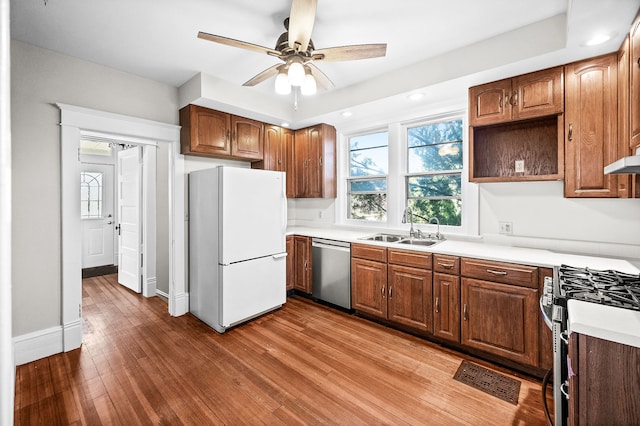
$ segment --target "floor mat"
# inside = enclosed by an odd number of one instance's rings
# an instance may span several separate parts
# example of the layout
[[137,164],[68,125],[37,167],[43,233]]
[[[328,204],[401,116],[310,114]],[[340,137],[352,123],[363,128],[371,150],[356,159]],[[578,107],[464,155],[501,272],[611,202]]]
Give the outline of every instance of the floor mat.
[[521,382],[475,364],[463,360],[460,366],[454,376],[454,379],[508,402],[517,405],[518,401]]

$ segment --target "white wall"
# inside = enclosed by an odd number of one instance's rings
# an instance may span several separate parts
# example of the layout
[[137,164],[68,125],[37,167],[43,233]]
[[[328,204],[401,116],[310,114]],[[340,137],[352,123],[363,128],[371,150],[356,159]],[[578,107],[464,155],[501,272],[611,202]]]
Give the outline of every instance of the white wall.
[[[12,155],[13,167],[13,242],[12,246],[13,260],[13,335],[17,336],[57,326],[61,324],[60,177],[60,111],[53,103],[59,102],[173,124],[178,124],[177,88],[12,40],[11,47],[11,102],[13,145]],[[160,243],[168,241],[168,227],[158,226],[158,258],[168,259],[168,247]],[[166,164],[158,163],[159,176],[166,176]],[[158,211],[169,207],[158,202]],[[167,187],[166,183],[158,181],[158,188]],[[168,217],[168,213],[162,212],[158,217]]]

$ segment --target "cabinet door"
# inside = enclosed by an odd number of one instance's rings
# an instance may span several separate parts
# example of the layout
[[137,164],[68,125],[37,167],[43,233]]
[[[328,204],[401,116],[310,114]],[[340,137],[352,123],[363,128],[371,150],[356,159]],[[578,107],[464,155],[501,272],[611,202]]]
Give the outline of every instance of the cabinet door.
[[295,259],[294,240],[294,236],[286,236],[286,250],[287,254],[286,265],[286,290],[288,291],[294,289],[295,279]]
[[511,93],[511,79],[507,79],[469,88],[469,118],[471,126],[494,124],[511,120],[511,108],[509,102],[509,97]]
[[532,118],[562,113],[564,108],[563,67],[558,67],[527,74],[512,78],[512,93],[510,97],[509,102],[512,108],[512,119],[519,119]]
[[384,263],[355,258],[352,257],[351,267],[352,301],[352,307],[356,310],[381,318],[386,319],[387,315],[387,300],[386,295],[387,273],[387,265]]
[[235,116],[231,116],[232,136],[231,153],[233,157],[261,160],[263,158],[263,123],[243,117]]
[[194,105],[189,105],[180,110],[180,123],[182,127],[181,134],[181,153],[186,154],[192,153],[219,156],[228,156],[231,154],[230,141],[230,118],[229,114]]
[[310,294],[312,292],[311,281],[311,273],[312,269],[311,258],[311,239],[308,237],[295,235],[294,238],[294,259],[295,277],[294,288],[302,292]]
[[434,335],[449,340],[456,342],[460,342],[460,279],[458,276],[438,273],[434,273],[433,282],[434,318]]
[[640,146],[640,13],[632,25],[630,36],[630,147],[633,148]]
[[307,190],[305,194],[306,198],[322,198],[323,176],[323,145],[321,126],[315,126],[308,129],[308,166],[306,167],[307,179]]
[[305,198],[308,192],[308,183],[309,151],[309,140],[308,129],[303,129],[295,131],[294,151],[295,189],[295,196],[301,198]]
[[296,173],[294,165],[294,131],[292,130],[283,128],[281,131],[281,141],[282,151],[283,169],[286,173],[286,194],[289,199],[295,197],[295,173]]
[[388,265],[388,319],[395,322],[417,329],[424,331],[432,332],[432,275],[431,271],[422,269],[393,265]]
[[565,151],[566,155],[565,184],[565,197],[585,197],[600,198],[617,196],[617,184],[616,175],[604,175],[604,167],[616,160],[617,128],[617,53],[571,64],[565,67],[566,86]]
[[270,125],[265,125],[264,130],[263,157],[263,161],[251,163],[252,165],[261,163],[261,169],[277,171],[284,171],[282,157],[283,159],[281,136],[281,127]]
[[[629,96],[630,92],[629,43],[629,37],[626,37],[618,52],[618,63],[617,67],[618,79],[618,125],[617,152],[616,159],[631,155],[629,122],[630,118],[630,101]],[[617,175],[617,196],[620,198],[632,198],[632,175]]]
[[463,307],[461,333],[461,343],[465,345],[491,353],[528,365],[538,366],[538,290],[471,279],[463,277],[461,288],[461,300]]

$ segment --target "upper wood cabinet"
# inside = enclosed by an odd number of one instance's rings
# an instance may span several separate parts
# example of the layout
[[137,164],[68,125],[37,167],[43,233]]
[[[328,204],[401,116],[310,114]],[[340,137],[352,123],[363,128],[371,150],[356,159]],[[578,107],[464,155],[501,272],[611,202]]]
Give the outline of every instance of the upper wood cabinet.
[[640,13],[636,18],[632,26],[630,33],[630,44],[629,48],[630,54],[630,131],[630,148],[634,149],[640,145]]
[[561,66],[469,88],[469,112],[470,136],[469,147],[470,154],[469,177],[470,182],[493,182],[547,180],[561,180],[564,176],[564,123],[563,119],[564,103],[564,78]]
[[180,110],[181,140],[181,153],[185,154],[209,156],[218,156],[227,157],[231,155],[230,136],[230,128],[231,126],[229,114],[194,105],[188,105]]
[[563,85],[563,67],[556,67],[512,78],[473,87],[469,89],[469,124],[473,126],[494,124],[563,113],[564,108]]
[[618,78],[617,74],[618,62],[617,53],[611,54],[574,63],[565,66],[566,90],[565,137],[565,197],[585,197],[594,198],[617,197],[617,182],[616,175],[604,175],[604,167],[617,159],[617,125],[618,95],[617,90]]
[[[618,125],[617,152],[616,159],[631,155],[630,138],[630,39],[627,35],[618,52],[618,63],[617,67],[618,81],[617,85],[618,97],[618,112],[617,110]],[[617,196],[620,198],[631,198],[634,196],[633,191],[633,175],[619,175],[616,177],[617,183]]]
[[195,105],[190,104],[180,110],[181,140],[181,154],[244,160],[261,160],[263,155],[263,123],[253,120]]
[[262,122],[238,116],[231,115],[231,154],[233,157],[253,160],[259,160],[263,159],[263,128],[264,126]]
[[294,146],[294,131],[289,129],[279,127],[279,126],[265,124],[264,131],[264,152],[262,161],[252,162],[252,168],[286,172],[287,176],[287,197],[291,198],[295,196],[295,181],[293,168],[294,164],[293,154]]
[[336,132],[335,128],[326,124],[320,124],[315,126],[302,129],[296,131],[294,143],[295,147],[293,156],[294,161],[295,196],[299,198],[336,198]]

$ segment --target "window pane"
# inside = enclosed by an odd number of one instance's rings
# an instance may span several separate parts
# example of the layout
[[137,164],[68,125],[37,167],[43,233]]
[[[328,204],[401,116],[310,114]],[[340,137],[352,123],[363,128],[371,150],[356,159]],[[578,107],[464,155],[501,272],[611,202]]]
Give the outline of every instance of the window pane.
[[407,193],[409,198],[461,197],[461,175],[456,174],[454,175],[415,176],[407,178]]
[[382,132],[380,133],[370,134],[350,138],[350,177],[367,176],[373,176],[386,175],[388,172],[388,132]]
[[408,157],[409,164],[408,168],[410,173],[431,172],[435,171],[458,170],[462,170],[462,142],[454,142],[438,145],[429,145],[409,148]]
[[374,221],[386,221],[387,198],[385,194],[351,194],[349,201],[349,218]]
[[458,141],[462,141],[462,120],[454,120],[410,128],[408,130],[408,146],[413,147],[425,145],[430,145],[448,142]]
[[372,179],[370,180],[366,180],[350,181],[350,191],[348,191],[352,193],[359,192],[386,192],[387,187],[387,183],[386,179]]
[[112,152],[111,144],[107,142],[102,142],[80,139],[80,154],[94,155],[107,156],[111,156]]
[[102,218],[102,201],[103,187],[102,182],[103,174],[100,172],[81,172],[81,191],[80,195],[81,213],[81,218]]
[[443,199],[439,200],[427,199],[411,199],[407,201],[409,206],[412,209],[415,223],[428,223],[428,219],[433,217],[438,218],[440,225],[457,226],[461,226],[461,212],[462,202],[458,199]]
[[409,173],[414,173],[429,172],[451,170],[461,170],[463,161],[462,150],[462,120],[448,121],[410,128],[408,130],[408,169]]

